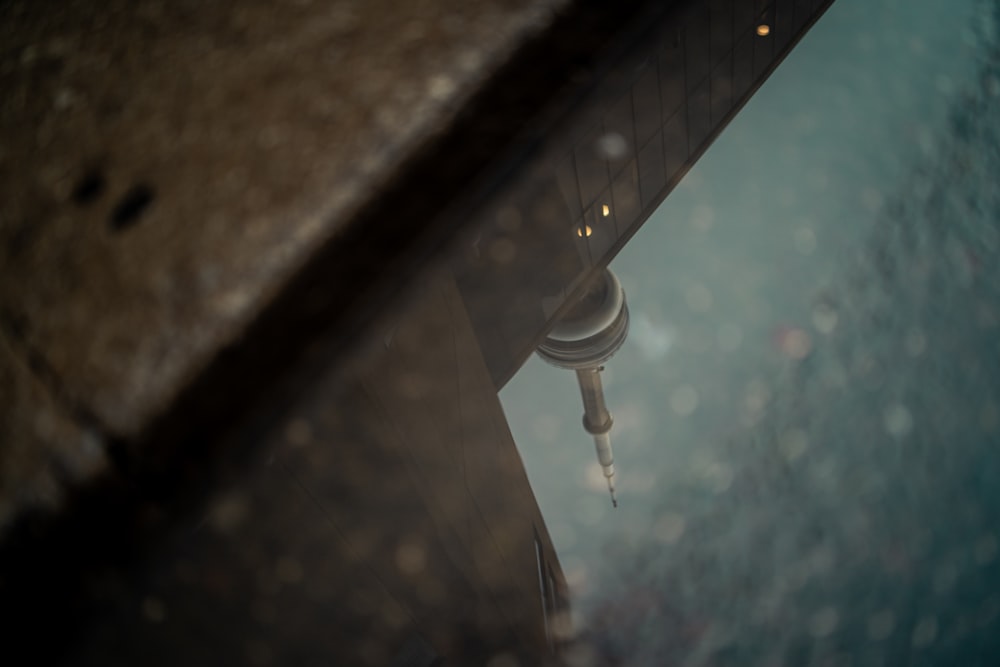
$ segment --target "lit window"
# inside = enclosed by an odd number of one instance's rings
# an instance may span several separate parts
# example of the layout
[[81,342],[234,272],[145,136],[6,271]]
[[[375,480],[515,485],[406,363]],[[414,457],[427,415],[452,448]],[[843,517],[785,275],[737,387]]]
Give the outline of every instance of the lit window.
[[756,33],[760,36],[765,36],[769,35],[770,31],[769,25],[765,24],[759,24],[756,29]]
[[605,204],[602,207],[602,213],[604,217],[608,217],[610,214],[610,209],[609,205]]
[[576,232],[579,237],[587,237],[591,236],[593,232],[592,228],[588,225],[583,225],[577,228]]

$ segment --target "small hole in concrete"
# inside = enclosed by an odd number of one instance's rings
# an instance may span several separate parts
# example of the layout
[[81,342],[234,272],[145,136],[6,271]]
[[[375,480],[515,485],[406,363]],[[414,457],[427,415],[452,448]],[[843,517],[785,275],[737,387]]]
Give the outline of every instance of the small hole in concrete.
[[106,184],[103,174],[98,171],[90,171],[81,178],[73,189],[72,196],[73,201],[79,205],[86,205],[98,199],[104,192]]
[[155,197],[154,191],[150,186],[143,184],[137,184],[126,193],[119,202],[112,213],[110,224],[113,231],[120,232],[136,224],[140,219],[145,211],[153,201]]

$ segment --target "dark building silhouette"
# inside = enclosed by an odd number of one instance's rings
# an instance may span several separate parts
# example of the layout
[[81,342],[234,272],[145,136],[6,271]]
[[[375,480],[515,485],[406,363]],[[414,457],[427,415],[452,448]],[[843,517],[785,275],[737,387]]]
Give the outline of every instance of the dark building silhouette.
[[[86,487],[45,532],[14,526],[0,554],[0,606],[17,650],[29,640],[19,629],[43,627],[59,640],[30,648],[39,663],[82,665],[269,664],[420,665],[481,664],[506,652],[522,666],[556,661],[569,634],[567,585],[499,402],[497,391],[577,305],[597,276],[826,7],[829,0],[707,0],[671,3],[655,23],[627,28],[583,87],[559,96],[549,134],[512,177],[483,197],[454,257],[424,270],[391,312],[348,320],[311,314],[344,303],[360,313],[375,308],[353,293],[348,272],[329,275],[314,261],[288,265],[299,238],[274,226],[248,224],[247,238],[224,234],[229,216],[257,215],[248,200],[282,223],[288,211],[277,204],[304,194],[283,168],[255,160],[275,200],[242,183],[238,164],[219,184],[202,179],[230,164],[212,150],[244,145],[227,139],[230,126],[254,132],[253,142],[297,145],[299,127],[277,123],[265,133],[240,104],[223,123],[210,113],[200,121],[214,128],[197,147],[205,175],[179,169],[175,143],[146,143],[145,129],[173,116],[124,115],[116,130],[121,151],[135,150],[148,173],[158,173],[157,150],[165,151],[162,191],[175,195],[159,209],[142,173],[86,177],[66,195],[89,225],[106,188],[118,197],[98,235],[85,234],[70,213],[25,232],[24,219],[48,221],[57,207],[31,174],[48,172],[33,164],[11,179],[16,223],[1,220],[6,255],[0,370],[26,389],[4,404],[5,457],[36,450],[63,463],[60,474]],[[208,201],[231,186],[240,190],[240,210],[198,211],[233,245],[256,234],[282,248],[259,266],[236,251],[216,257],[222,269],[202,263],[201,229],[171,236],[169,227],[139,223],[171,210],[183,224],[192,201]],[[599,438],[607,435],[597,373],[582,377],[589,431]],[[98,483],[76,461],[93,431],[112,443]],[[144,78],[164,82],[162,108],[176,103],[175,71],[143,51]],[[67,342],[97,313],[119,317],[82,343],[106,356],[91,360]],[[155,47],[167,51],[186,17],[172,14],[146,26]],[[124,105],[113,87],[103,106],[72,121],[99,128]],[[19,52],[18,65],[64,71],[49,49]],[[33,283],[34,267],[55,257],[65,259],[60,278]],[[320,234],[302,222],[301,238],[337,248],[339,228]],[[148,18],[128,13],[106,28],[140,39],[125,28]],[[77,126],[55,119],[41,129],[53,136],[73,135]],[[34,428],[43,401],[59,404],[44,430]],[[14,516],[26,496],[16,489],[0,509]],[[348,346],[344,321],[364,329],[363,343]],[[6,106],[3,127],[13,133],[21,107]],[[279,88],[282,62],[259,55]],[[221,19],[215,28],[237,44],[241,33]],[[415,263],[427,249],[415,247],[393,266]],[[246,285],[263,304],[241,311]],[[342,243],[365,248],[353,226]],[[352,270],[381,260],[359,253]],[[75,92],[52,93],[71,110]],[[291,13],[280,13],[282,27],[300,25]],[[339,289],[349,296],[324,302],[324,292]],[[52,481],[45,475],[29,492],[37,494]],[[101,145],[96,129],[80,140]],[[301,52],[311,56],[314,42],[304,38]]]

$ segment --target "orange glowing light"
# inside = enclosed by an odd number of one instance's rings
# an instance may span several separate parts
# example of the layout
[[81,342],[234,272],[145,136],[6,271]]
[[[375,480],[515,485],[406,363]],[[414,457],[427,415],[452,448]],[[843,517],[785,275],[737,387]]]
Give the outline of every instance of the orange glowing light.
[[756,29],[756,33],[760,36],[765,36],[769,35],[770,31],[769,25],[765,24],[759,24]]
[[577,228],[577,234],[580,238],[585,236],[588,237],[592,235],[592,228],[588,225],[584,225],[584,226]]
[[605,204],[602,207],[602,213],[604,217],[608,217],[610,214],[610,209],[609,205]]

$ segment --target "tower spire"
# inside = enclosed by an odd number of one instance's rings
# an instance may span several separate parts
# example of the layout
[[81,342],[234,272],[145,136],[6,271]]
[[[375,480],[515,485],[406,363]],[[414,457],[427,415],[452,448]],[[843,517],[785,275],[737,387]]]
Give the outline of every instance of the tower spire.
[[614,420],[606,405],[601,380],[603,365],[621,347],[627,335],[629,318],[624,292],[617,278],[609,269],[605,269],[592,283],[582,297],[554,327],[537,352],[546,361],[558,367],[575,370],[584,406],[583,424],[585,431],[592,435],[598,460],[607,483],[613,506],[618,507],[614,479],[615,471],[610,435]]

